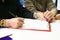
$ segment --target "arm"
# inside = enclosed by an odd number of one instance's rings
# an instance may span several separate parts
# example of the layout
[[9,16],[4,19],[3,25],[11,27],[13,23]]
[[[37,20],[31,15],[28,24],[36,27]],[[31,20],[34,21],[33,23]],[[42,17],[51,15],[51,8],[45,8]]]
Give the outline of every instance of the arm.
[[55,5],[52,0],[47,0],[47,9],[52,12],[52,14],[56,15],[57,11],[57,9]]
[[57,12],[57,9],[55,5],[52,0],[47,0],[46,4],[47,2],[47,11],[45,12],[44,13],[45,18],[49,21],[52,21],[54,18]]
[[18,28],[22,27],[22,26],[24,23],[24,19],[22,18],[13,18],[9,19],[4,19],[0,20],[0,28]]
[[36,12],[37,11],[33,3],[33,0],[25,0],[25,9],[26,7],[29,11],[33,12]]
[[45,20],[44,15],[43,17],[43,12],[36,10],[36,8],[34,4],[35,1],[33,0],[25,0],[25,8],[26,8],[30,11],[34,13],[34,17],[38,19],[42,19]]
[[22,6],[19,1],[20,0],[17,0],[16,4],[17,10],[16,8],[17,12],[15,11],[17,16],[19,17],[28,18],[34,18],[33,15],[33,13],[29,11],[27,11],[29,10],[23,7]]

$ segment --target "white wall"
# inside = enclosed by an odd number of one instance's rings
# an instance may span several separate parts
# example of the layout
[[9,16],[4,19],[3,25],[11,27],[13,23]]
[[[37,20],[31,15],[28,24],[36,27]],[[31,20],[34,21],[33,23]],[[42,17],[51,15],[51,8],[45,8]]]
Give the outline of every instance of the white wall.
[[57,9],[60,10],[60,0],[58,0],[57,3]]
[[[57,9],[60,10],[60,0],[58,0],[57,3]],[[53,0],[54,4],[56,1],[57,0]]]
[[53,0],[54,4],[56,1],[57,0]]

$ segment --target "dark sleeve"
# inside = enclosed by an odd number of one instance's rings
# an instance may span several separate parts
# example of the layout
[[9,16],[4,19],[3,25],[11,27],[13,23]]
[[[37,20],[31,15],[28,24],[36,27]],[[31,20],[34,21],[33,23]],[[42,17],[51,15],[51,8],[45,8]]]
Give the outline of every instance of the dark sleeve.
[[26,18],[30,18],[34,19],[33,15],[35,14],[33,13],[25,8],[24,8],[22,12],[23,12],[23,17]]
[[[18,8],[19,15],[24,18],[34,18],[33,15],[35,13],[33,13],[29,11],[25,8],[24,9],[18,0],[17,6]],[[23,15],[20,15],[21,14]]]
[[[34,18],[33,15],[33,13],[22,7],[22,6],[19,1],[21,0],[13,0],[15,1],[11,0],[10,0],[11,2],[10,1],[11,5],[10,6],[12,7],[9,7],[9,12],[10,10],[11,14],[17,15],[18,17],[29,18]],[[12,3],[13,3],[13,4],[12,5]]]

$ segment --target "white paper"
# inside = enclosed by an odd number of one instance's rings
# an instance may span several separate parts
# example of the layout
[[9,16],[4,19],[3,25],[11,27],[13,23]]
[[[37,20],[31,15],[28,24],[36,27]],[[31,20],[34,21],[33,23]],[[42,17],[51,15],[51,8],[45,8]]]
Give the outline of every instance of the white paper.
[[60,20],[56,20],[55,22],[51,23],[51,26],[52,32],[46,32],[38,31],[34,31],[22,30],[11,29],[7,29],[3,28],[5,29],[0,29],[0,39],[2,35],[3,37],[8,35],[12,34],[11,38],[13,39],[11,40],[60,40]]
[[0,38],[11,35],[13,30],[5,28],[1,28],[3,29],[0,29]]
[[25,29],[36,29],[45,30],[49,30],[49,26],[47,21],[43,20],[31,19],[25,19],[24,22],[24,24],[22,28]]

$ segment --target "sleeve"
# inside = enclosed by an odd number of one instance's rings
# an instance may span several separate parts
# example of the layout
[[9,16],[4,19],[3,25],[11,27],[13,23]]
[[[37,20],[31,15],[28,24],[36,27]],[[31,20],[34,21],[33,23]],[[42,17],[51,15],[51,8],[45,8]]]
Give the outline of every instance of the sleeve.
[[47,0],[47,9],[53,13],[56,14],[57,13],[57,9],[55,5],[52,0]]
[[33,0],[25,0],[25,9],[26,7],[29,11],[34,12],[36,12],[37,11],[35,7],[33,2],[35,1]]
[[21,5],[18,1],[17,5],[17,9],[19,13],[17,14],[21,17],[26,18],[34,18],[33,15],[34,13],[31,12],[27,9],[21,6]]

